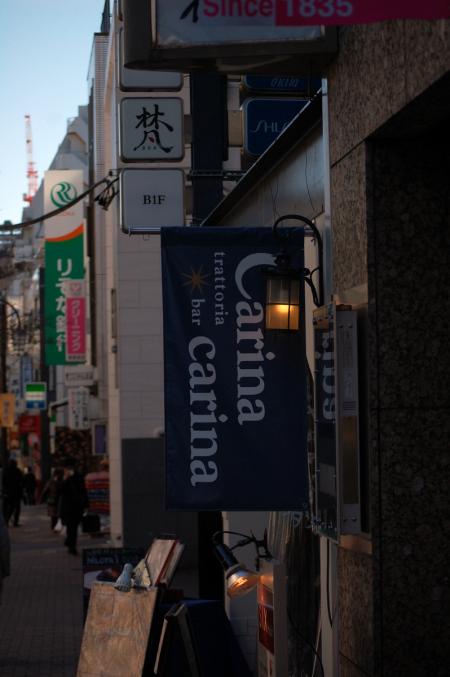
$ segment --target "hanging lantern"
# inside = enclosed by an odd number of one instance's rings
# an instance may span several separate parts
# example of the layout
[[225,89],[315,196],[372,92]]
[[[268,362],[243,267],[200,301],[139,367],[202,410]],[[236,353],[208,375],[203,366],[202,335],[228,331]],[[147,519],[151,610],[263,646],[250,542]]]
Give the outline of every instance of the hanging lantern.
[[298,331],[300,323],[300,272],[289,268],[289,257],[286,255],[278,255],[276,259],[276,267],[266,269],[266,329],[272,330]]

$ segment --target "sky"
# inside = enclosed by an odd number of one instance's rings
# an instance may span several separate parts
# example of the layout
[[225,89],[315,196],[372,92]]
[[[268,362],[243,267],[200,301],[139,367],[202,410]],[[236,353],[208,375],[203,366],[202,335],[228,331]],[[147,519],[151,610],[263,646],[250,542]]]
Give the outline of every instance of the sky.
[[88,104],[87,77],[94,33],[100,30],[104,0],[0,0],[0,224],[7,220],[18,224],[22,219],[23,194],[27,192],[27,157],[25,135],[25,115],[31,115],[34,163],[39,175],[39,183],[48,168],[66,131],[67,120],[77,115],[78,106]]

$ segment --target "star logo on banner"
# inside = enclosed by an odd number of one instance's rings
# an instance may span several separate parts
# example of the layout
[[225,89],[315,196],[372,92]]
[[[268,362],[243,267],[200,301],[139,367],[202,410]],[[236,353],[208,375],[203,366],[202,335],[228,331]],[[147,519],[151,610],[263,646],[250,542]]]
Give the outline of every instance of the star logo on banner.
[[187,279],[182,286],[191,286],[191,293],[197,290],[201,293],[203,293],[203,287],[209,285],[209,282],[207,282],[207,278],[211,275],[203,273],[203,265],[197,270],[191,269],[190,274],[182,273],[183,277],[187,278]]

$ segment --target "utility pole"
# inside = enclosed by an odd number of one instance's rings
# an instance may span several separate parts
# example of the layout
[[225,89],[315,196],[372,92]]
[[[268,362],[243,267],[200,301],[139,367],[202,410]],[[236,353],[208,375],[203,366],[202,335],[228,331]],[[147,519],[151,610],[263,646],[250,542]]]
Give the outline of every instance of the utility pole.
[[[194,225],[198,225],[220,201],[223,196],[223,163],[228,151],[227,118],[227,77],[213,73],[194,73],[190,75],[191,89],[192,137],[192,164],[193,216]],[[223,599],[223,570],[213,552],[211,542],[212,534],[223,529],[221,512],[216,511],[200,511],[198,517],[199,595],[204,598],[215,599]]]
[[[40,376],[41,380],[47,383],[47,407],[52,400],[52,394],[49,387],[49,370],[45,360],[45,321],[44,306],[45,284],[45,268],[40,266],[39,273],[39,297],[40,319]],[[48,409],[40,412],[41,422],[41,477],[43,485],[50,477],[50,430]]]

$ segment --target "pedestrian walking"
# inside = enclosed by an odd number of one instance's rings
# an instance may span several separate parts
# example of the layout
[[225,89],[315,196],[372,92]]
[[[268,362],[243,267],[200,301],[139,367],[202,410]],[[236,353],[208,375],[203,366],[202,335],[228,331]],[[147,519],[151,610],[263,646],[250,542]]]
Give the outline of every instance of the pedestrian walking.
[[41,503],[47,503],[47,513],[50,518],[50,528],[54,529],[58,519],[59,513],[59,506],[63,481],[63,470],[59,468],[53,470],[52,476],[45,485],[41,495]]
[[59,516],[62,522],[66,527],[66,538],[65,543],[69,553],[74,555],[78,554],[76,549],[77,541],[78,528],[84,513],[88,506],[88,499],[86,489],[82,475],[76,470],[74,462],[69,461],[65,463],[64,474],[64,479],[62,484],[59,508]]
[[11,459],[8,466],[3,475],[3,513],[7,527],[12,517],[14,527],[20,526],[19,519],[21,508],[21,503],[23,491],[23,472],[18,468],[16,459]]
[[27,473],[23,476],[24,496],[24,501],[26,505],[35,505],[36,500],[35,499],[36,488],[37,484],[35,475],[31,467],[27,467]]

